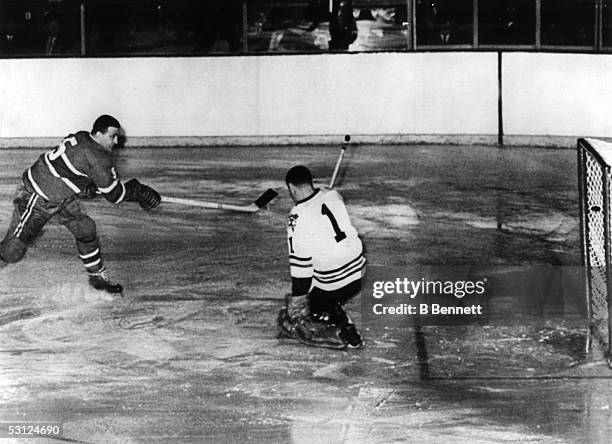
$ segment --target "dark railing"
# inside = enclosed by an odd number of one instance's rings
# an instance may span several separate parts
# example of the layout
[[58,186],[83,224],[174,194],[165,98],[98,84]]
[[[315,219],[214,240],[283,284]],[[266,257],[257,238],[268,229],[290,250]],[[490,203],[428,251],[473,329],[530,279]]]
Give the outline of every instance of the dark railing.
[[0,0],[0,57],[136,55],[241,55],[245,54],[349,52],[436,50],[499,50],[612,52],[612,0],[301,0]]

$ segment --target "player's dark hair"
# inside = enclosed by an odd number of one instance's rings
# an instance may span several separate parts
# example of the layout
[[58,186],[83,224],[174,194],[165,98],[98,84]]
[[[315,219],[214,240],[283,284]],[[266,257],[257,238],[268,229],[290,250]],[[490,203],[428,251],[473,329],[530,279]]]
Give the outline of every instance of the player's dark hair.
[[106,133],[109,127],[120,128],[120,124],[117,119],[109,115],[102,115],[95,120],[91,133],[94,134],[98,132],[102,133]]
[[291,168],[287,173],[285,180],[288,185],[290,183],[296,185],[308,184],[312,185],[312,176],[310,171],[307,167],[300,165]]

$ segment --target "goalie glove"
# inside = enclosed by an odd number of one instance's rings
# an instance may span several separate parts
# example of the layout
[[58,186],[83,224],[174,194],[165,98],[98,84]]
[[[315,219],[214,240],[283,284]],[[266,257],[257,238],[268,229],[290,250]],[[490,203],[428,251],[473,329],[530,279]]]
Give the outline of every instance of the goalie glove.
[[161,202],[161,197],[158,192],[151,187],[140,183],[137,179],[132,179],[126,183],[125,182],[126,196],[125,201],[136,201],[146,211],[150,210],[158,206]]

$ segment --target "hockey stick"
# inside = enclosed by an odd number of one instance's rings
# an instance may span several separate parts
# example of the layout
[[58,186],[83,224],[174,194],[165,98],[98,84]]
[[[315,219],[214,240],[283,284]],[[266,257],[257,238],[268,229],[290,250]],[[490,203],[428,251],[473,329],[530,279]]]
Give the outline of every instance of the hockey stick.
[[333,189],[337,174],[339,170],[347,145],[350,141],[350,135],[345,135],[344,140],[339,157],[336,163],[334,171],[330,182],[329,189]]
[[192,206],[213,209],[227,210],[232,211],[253,213],[265,206],[275,198],[279,194],[272,189],[268,189],[257,199],[251,204],[242,206],[216,202],[209,202],[197,200],[162,196],[162,202],[167,203],[171,203]]
[[[244,205],[244,206],[228,204],[217,202],[210,202],[191,199],[177,198],[165,196],[162,196],[162,202],[213,209],[227,210],[241,212],[256,212],[274,199],[278,194],[274,189],[267,189],[259,198],[249,205]],[[102,193],[98,190],[96,190],[96,195],[101,195]]]

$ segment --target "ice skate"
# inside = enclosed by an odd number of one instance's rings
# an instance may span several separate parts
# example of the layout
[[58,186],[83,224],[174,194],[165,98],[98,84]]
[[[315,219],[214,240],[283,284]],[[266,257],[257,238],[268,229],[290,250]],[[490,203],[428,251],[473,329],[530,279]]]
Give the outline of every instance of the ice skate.
[[103,269],[98,272],[89,274],[89,283],[93,288],[97,290],[102,290],[114,294],[121,293],[123,292],[123,288],[121,284],[112,281],[105,269]]

